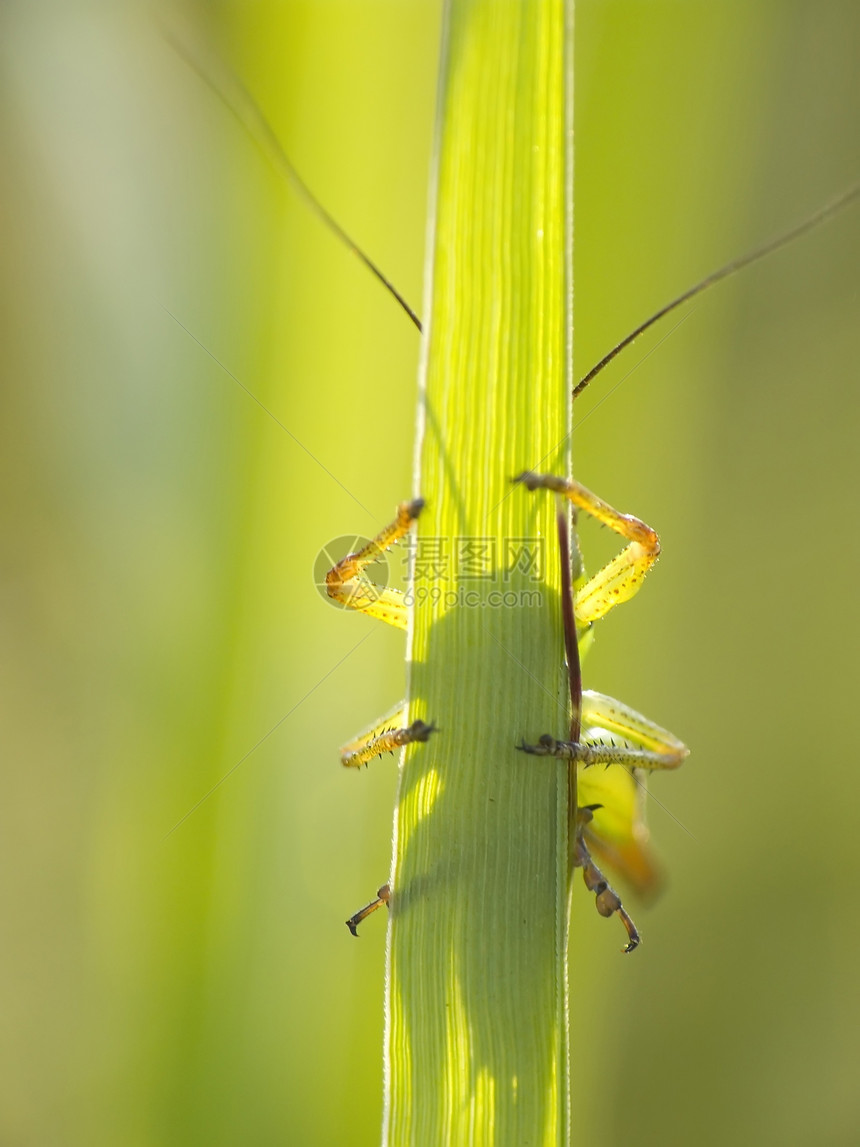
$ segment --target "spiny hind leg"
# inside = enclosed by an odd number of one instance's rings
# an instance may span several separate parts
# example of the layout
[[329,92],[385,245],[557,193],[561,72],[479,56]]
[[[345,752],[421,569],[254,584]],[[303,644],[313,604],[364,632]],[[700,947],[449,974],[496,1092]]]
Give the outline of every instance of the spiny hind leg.
[[633,597],[660,553],[660,543],[657,533],[649,526],[636,517],[618,511],[575,480],[525,471],[513,480],[522,483],[530,490],[549,489],[563,496],[575,506],[623,537],[628,543],[620,553],[575,592],[575,613],[578,626],[582,628],[603,617],[615,606]]
[[582,806],[577,811],[576,837],[573,867],[582,867],[585,886],[595,894],[595,901],[598,913],[606,919],[616,913],[622,922],[628,935],[628,942],[622,950],[625,954],[631,952],[641,943],[641,937],[632,919],[623,906],[620,898],[594,863],[583,838],[585,828],[592,818],[595,806]]
[[381,557],[388,549],[405,536],[425,505],[421,498],[399,504],[394,521],[385,527],[375,538],[359,551],[342,558],[326,575],[326,589],[329,597],[347,607],[380,619],[398,628],[405,629],[407,624],[407,612],[402,593],[395,589],[376,585],[363,575],[365,568]]
[[672,733],[622,702],[596,691],[584,690],[582,697],[582,724],[589,729],[605,730],[644,750],[650,750],[662,757],[671,759],[677,763],[660,765],[666,768],[677,767],[687,758],[690,749]]
[[535,756],[549,756],[561,760],[572,761],[586,767],[600,764],[607,765],[615,764],[633,768],[652,770],[674,769],[680,766],[688,754],[686,748],[681,756],[676,752],[657,752],[598,740],[599,734],[590,732],[583,735],[583,741],[577,742],[556,740],[551,734],[544,734],[535,745],[524,742],[517,746],[519,750]]
[[[582,693],[582,723],[584,731],[579,742],[557,740],[549,734],[543,735],[535,745],[523,743],[518,747],[523,751],[538,756],[550,756],[563,760],[573,761],[584,766],[617,764],[629,767],[651,770],[664,770],[678,768],[690,754],[687,746],[670,732],[623,703],[603,694],[588,690]],[[606,733],[628,743],[619,743],[605,740]]]
[[[603,807],[584,831],[585,843],[598,864],[606,864],[643,898],[653,899],[659,892],[664,880],[663,869],[650,846],[645,814],[645,800],[647,792],[647,773],[635,767],[617,769],[581,769],[578,775],[579,802],[587,806],[596,801]],[[688,751],[686,746],[673,734],[623,703],[597,692],[585,691],[582,700],[583,733],[579,739],[596,747],[600,743],[636,748],[657,753],[661,768],[675,767],[685,761]],[[621,753],[622,763],[642,766],[643,762]]]
[[386,883],[378,890],[376,898],[359,910],[345,922],[352,935],[358,937],[357,929],[358,925],[368,916],[379,908],[390,903],[390,886]]
[[[578,774],[579,797],[591,811],[586,824],[580,825],[579,836],[594,865],[594,856],[610,865],[642,896],[653,897],[659,890],[662,880],[661,868],[648,844],[648,832],[644,818],[645,781],[637,769],[668,769],[678,767],[686,758],[689,750],[677,737],[623,703],[594,691],[584,691],[582,697],[583,732],[579,743],[557,741],[550,735],[543,736],[537,745],[520,745],[521,750],[540,756],[551,756],[582,764],[619,764],[627,767],[609,772],[586,770]],[[592,815],[596,809],[603,809],[598,818],[592,822]]]
[[405,702],[401,702],[371,727],[340,748],[341,763],[347,767],[360,767],[376,757],[396,750],[411,743],[428,741],[436,726],[417,719],[406,727],[407,707]]
[[[595,894],[595,902],[599,914],[606,918],[617,913],[627,932],[628,942],[623,951],[632,952],[640,942],[640,936],[632,919],[624,908],[620,898],[595,863],[585,839],[596,810],[603,808],[603,804],[591,804],[577,807],[571,828],[574,838],[571,859],[571,867],[582,867],[586,887]],[[586,744],[556,741],[547,734],[536,747],[522,744],[517,748],[535,755],[562,757],[569,760],[578,760],[580,751],[584,752],[592,747]],[[634,882],[647,887],[651,882],[653,874],[648,866],[641,863],[636,866],[626,862],[621,865],[622,871],[633,877]],[[634,852],[639,860],[644,842],[633,841],[632,835],[629,843],[635,844]],[[569,754],[558,751],[560,745],[577,752]],[[598,835],[595,839],[595,847],[603,843]],[[630,860],[619,853],[618,858],[623,861]],[[631,778],[634,774],[627,772],[626,777]]]

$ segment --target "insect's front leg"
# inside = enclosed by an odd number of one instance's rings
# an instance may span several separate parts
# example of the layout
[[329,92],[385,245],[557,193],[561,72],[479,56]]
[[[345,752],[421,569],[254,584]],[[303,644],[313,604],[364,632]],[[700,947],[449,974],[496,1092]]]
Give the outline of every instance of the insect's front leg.
[[563,496],[575,506],[623,537],[628,543],[625,549],[575,592],[575,614],[578,627],[583,627],[605,616],[614,606],[630,599],[635,595],[660,553],[660,543],[656,531],[636,517],[618,511],[575,480],[525,471],[513,480],[522,483],[530,490],[542,488],[551,490]]
[[406,629],[408,615],[402,592],[398,590],[377,585],[364,576],[365,568],[381,557],[388,549],[405,536],[425,505],[422,498],[400,503],[394,521],[385,527],[376,537],[357,553],[347,555],[326,573],[326,589],[329,597],[347,607],[380,619],[398,628]]

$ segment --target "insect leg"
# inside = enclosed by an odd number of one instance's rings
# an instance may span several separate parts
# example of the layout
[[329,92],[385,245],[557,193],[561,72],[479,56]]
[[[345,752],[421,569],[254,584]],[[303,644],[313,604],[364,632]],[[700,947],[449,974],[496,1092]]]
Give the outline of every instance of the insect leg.
[[557,741],[551,736],[542,737],[537,745],[520,745],[521,749],[534,755],[558,757],[585,766],[597,764],[617,764],[627,767],[611,771],[587,769],[579,774],[577,785],[580,799],[587,805],[592,799],[601,802],[589,807],[602,809],[599,816],[580,831],[591,855],[608,864],[642,896],[652,898],[658,893],[663,882],[662,870],[648,843],[649,836],[644,817],[645,779],[637,770],[671,769],[683,764],[689,750],[676,736],[623,703],[595,691],[582,691],[582,732],[579,743]]
[[[643,750],[650,750],[662,757],[674,758],[676,764],[666,764],[659,767],[677,767],[687,758],[690,749],[672,733],[622,702],[596,691],[584,690],[582,698],[582,723],[590,730],[597,730],[598,736],[604,730],[619,737]],[[583,741],[589,741],[590,734],[582,737]]]
[[518,747],[521,751],[538,756],[550,756],[560,760],[573,761],[584,766],[617,764],[633,768],[652,770],[673,769],[679,767],[688,754],[687,750],[681,755],[675,752],[664,753],[621,745],[598,742],[590,743],[585,737],[582,742],[560,741],[545,733],[535,745],[522,743]]
[[576,481],[547,474],[541,474],[525,471],[513,480],[522,483],[530,490],[541,488],[550,489],[562,495],[575,506],[611,529],[627,540],[628,544],[623,551],[575,592],[575,612],[578,626],[585,626],[603,617],[616,605],[633,597],[660,553],[660,545],[657,533],[645,523],[631,515],[621,513]]
[[405,703],[400,703],[384,717],[377,721],[371,728],[360,734],[340,749],[341,763],[347,767],[360,767],[376,757],[414,742],[426,742],[436,727],[432,724],[428,724],[421,720],[415,720],[409,726],[404,725],[407,714]]
[[326,573],[326,587],[329,597],[347,607],[380,619],[398,628],[405,629],[407,624],[407,609],[401,592],[395,589],[376,585],[363,575],[363,571],[406,534],[423,509],[423,499],[399,503],[396,518],[360,551],[346,556]]
[[386,883],[378,891],[376,898],[358,911],[345,922],[352,935],[357,937],[357,927],[365,918],[384,904],[387,906],[390,901],[390,886]]
[[605,918],[617,913],[627,931],[628,942],[622,950],[625,954],[631,952],[641,943],[641,938],[632,919],[623,907],[620,898],[594,863],[583,838],[583,831],[592,818],[594,806],[585,806],[578,809],[577,820],[574,867],[582,867],[584,880],[587,888],[595,894],[597,911]]
[[[587,730],[579,742],[559,741],[545,733],[536,745],[521,744],[520,750],[536,755],[574,761],[585,766],[617,764],[651,770],[679,768],[689,754],[688,748],[674,735],[625,704],[603,694],[588,690],[582,694],[582,723]],[[602,738],[605,732],[624,739],[628,744],[608,743]]]

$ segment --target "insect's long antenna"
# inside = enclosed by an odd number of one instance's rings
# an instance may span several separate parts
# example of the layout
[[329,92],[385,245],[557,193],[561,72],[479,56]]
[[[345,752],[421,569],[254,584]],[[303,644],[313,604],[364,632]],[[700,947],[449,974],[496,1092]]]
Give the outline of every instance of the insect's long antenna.
[[728,277],[782,248],[829,219],[860,196],[860,184],[857,184],[797,226],[749,253],[730,262],[707,276],[667,304],[638,326],[607,353],[581,380],[574,388],[572,397],[576,399],[596,376],[623,350],[659,320],[689,300]]
[[[557,523],[561,569],[561,597],[564,641],[568,672],[570,707],[569,738],[571,742],[579,742],[581,734],[582,714],[582,678],[575,615],[571,559],[570,526],[568,511],[559,498],[556,505]],[[578,839],[576,827],[578,811],[577,770],[575,762],[570,762],[568,768],[568,816],[572,835],[569,852],[569,865],[574,868]]]
[[347,248],[353,252],[396,301],[419,331],[423,330],[420,319],[408,302],[377,265],[340,225],[317,198],[300,175],[281,144],[275,132],[250,93],[238,78],[219,60],[211,55],[204,56],[193,53],[188,46],[166,31],[166,37],[176,51],[211,89],[244,128],[263,153],[321,221]]
[[561,568],[561,597],[565,651],[568,668],[570,701],[571,705],[569,740],[579,742],[581,730],[582,700],[582,683],[574,604],[571,569],[570,531],[567,510],[559,498],[557,508],[557,523]]

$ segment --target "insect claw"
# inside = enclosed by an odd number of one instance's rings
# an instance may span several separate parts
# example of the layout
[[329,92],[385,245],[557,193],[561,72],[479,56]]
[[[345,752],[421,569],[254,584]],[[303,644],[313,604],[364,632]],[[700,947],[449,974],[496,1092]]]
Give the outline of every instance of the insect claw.
[[512,484],[524,484],[526,488],[532,491],[538,488],[537,474],[529,470],[525,470],[518,475],[510,479]]
[[540,756],[545,755],[541,750],[540,744],[536,745],[527,743],[523,740],[520,744],[515,746],[518,751],[521,751],[531,755],[536,755]]
[[555,750],[559,743],[556,739],[549,734],[544,734],[539,739],[538,744],[528,744],[524,741],[515,747],[520,751],[539,756],[551,756],[555,754]]
[[438,731],[438,727],[433,723],[428,724],[419,719],[409,726],[407,730],[410,743],[415,742],[427,743],[432,733]]
[[617,912],[628,934],[628,942],[622,950],[622,953],[626,954],[635,950],[641,942],[641,937],[633,921],[627,912],[619,905]]

